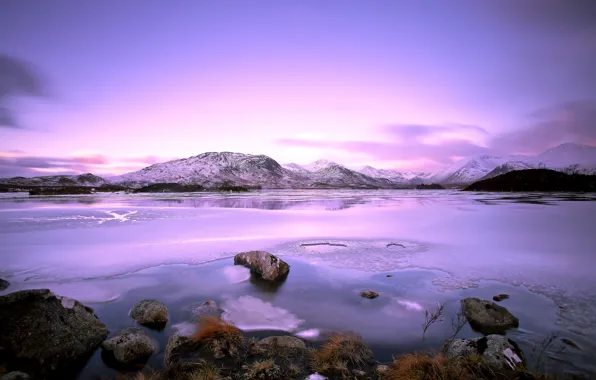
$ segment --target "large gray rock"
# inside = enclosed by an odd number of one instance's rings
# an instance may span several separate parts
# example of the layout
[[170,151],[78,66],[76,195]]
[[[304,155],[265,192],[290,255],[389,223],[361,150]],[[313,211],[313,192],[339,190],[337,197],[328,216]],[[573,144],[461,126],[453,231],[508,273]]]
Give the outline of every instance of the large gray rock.
[[237,254],[234,258],[234,265],[242,265],[248,268],[253,272],[258,274],[265,280],[273,281],[282,280],[286,278],[290,270],[290,266],[285,262],[274,255],[264,251],[251,251]]
[[130,313],[131,317],[141,324],[150,327],[155,327],[160,328],[166,325],[168,321],[168,311],[166,306],[162,302],[148,299],[139,302],[132,308]]
[[264,349],[266,349],[272,346],[276,346],[281,348],[292,349],[306,350],[306,344],[300,339],[295,337],[289,336],[270,336],[272,337],[267,337],[259,341],[257,345]]
[[147,358],[153,354],[154,350],[151,338],[146,332],[138,328],[128,328],[121,331],[115,336],[103,342],[102,347],[103,349],[112,353],[116,361],[123,364],[126,364],[134,362]]
[[35,378],[43,378],[72,369],[84,362],[108,335],[108,330],[91,309],[72,299],[57,296],[48,289],[39,289],[14,292],[0,297],[0,362],[9,363],[9,369],[18,369],[30,374]]
[[187,348],[193,344],[193,339],[190,337],[179,335],[172,335],[169,339],[165,349],[164,360],[164,368],[169,369],[180,363],[180,356],[178,351],[183,348]]
[[29,375],[25,373],[17,371],[13,371],[13,372],[8,373],[1,377],[0,380],[29,380],[31,379]]
[[457,339],[449,341],[444,348],[445,356],[449,358],[465,357],[474,354],[481,355],[486,363],[497,368],[510,369],[522,368],[525,367],[525,359],[522,351],[514,341],[501,335],[489,335],[481,338],[469,339]]
[[491,301],[483,300],[476,298],[466,298],[461,301],[462,310],[472,328],[477,331],[486,335],[491,334],[497,334],[502,333],[511,328],[516,328],[520,325],[518,318],[511,314],[506,308]]
[[10,286],[10,283],[7,281],[1,278],[0,279],[0,291],[2,291],[6,289]]

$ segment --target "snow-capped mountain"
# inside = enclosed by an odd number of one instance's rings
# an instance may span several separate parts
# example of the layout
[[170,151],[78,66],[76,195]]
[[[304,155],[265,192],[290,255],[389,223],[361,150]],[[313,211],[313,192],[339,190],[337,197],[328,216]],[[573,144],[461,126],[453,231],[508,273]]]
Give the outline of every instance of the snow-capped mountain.
[[385,179],[378,179],[347,168],[343,166],[330,162],[326,162],[323,167],[311,173],[310,178],[315,181],[314,185],[323,185],[342,186],[342,184],[351,184],[362,187],[391,187],[395,184]]
[[391,169],[377,169],[368,165],[354,170],[327,160],[319,160],[307,165],[289,164],[281,165],[269,156],[226,152],[210,152],[187,158],[155,164],[138,171],[106,179],[90,174],[63,176],[49,176],[29,178],[19,177],[0,179],[0,184],[18,186],[99,186],[110,183],[135,188],[158,183],[173,183],[214,187],[224,185],[249,186],[260,186],[264,188],[388,188],[411,187],[421,183],[468,184],[484,178],[488,178],[516,170],[535,168],[547,168],[572,173],[596,174],[596,147],[568,143],[548,150],[538,156],[496,156],[484,155],[460,160],[447,169],[435,174],[412,171],[403,172]]
[[306,170],[310,172],[316,172],[320,170],[328,168],[333,166],[337,166],[338,164],[334,162],[328,160],[320,159],[322,160],[318,160],[306,165],[302,165],[301,167]]
[[518,160],[520,157],[508,156],[502,157],[498,156],[482,155],[480,156],[467,158],[457,161],[451,166],[437,173],[430,177],[430,181],[438,183],[448,184],[471,183],[485,176],[497,167],[511,161]]
[[513,171],[529,169],[537,168],[534,165],[526,162],[518,161],[510,161],[498,166],[480,179],[487,179],[491,178]]
[[103,178],[89,173],[78,175],[67,175],[45,176],[34,177],[28,178],[22,177],[0,178],[0,184],[29,187],[30,186],[99,186],[107,184],[109,182]]
[[192,157],[155,164],[140,170],[117,177],[114,181],[119,184],[132,187],[137,187],[155,183],[177,183],[191,185],[215,186],[229,184],[251,186],[284,187],[300,177],[292,172],[283,168],[273,159],[264,155],[255,155],[227,152],[209,152]]
[[446,184],[464,184],[471,183],[484,178],[489,178],[512,171],[517,170],[536,168],[546,168],[571,173],[596,174],[596,147],[571,143],[565,143],[535,156],[514,155],[510,156],[495,156],[485,155],[463,159],[458,161],[448,168],[430,177],[429,181]]
[[139,187],[156,183],[177,183],[189,185],[201,185],[207,187],[223,185],[258,186],[265,188],[296,188],[329,187],[386,188],[395,187],[394,183],[385,179],[377,179],[349,169],[336,163],[324,160],[320,160],[308,165],[287,164],[282,166],[271,158],[263,155],[254,155],[226,152],[219,153],[211,152],[188,158],[152,165],[139,171],[123,175],[114,179],[115,183],[130,187]]
[[290,163],[286,164],[282,164],[282,167],[291,171],[297,172],[300,173],[308,173],[309,171],[302,166],[294,163]]
[[535,157],[532,163],[537,167],[543,167],[561,171],[571,172],[576,172],[584,174],[596,174],[596,147],[571,143],[566,143],[550,149]]
[[431,173],[418,171],[407,171],[403,172],[395,169],[379,169],[366,165],[356,170],[363,174],[376,179],[385,179],[390,181],[391,183],[405,185],[418,184],[422,183],[432,175]]

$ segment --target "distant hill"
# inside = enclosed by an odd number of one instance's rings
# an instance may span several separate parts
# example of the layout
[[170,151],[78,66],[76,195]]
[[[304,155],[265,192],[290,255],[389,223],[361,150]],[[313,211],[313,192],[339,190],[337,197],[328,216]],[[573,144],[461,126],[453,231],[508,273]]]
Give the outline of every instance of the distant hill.
[[36,186],[81,186],[96,187],[110,184],[136,189],[151,185],[162,184],[176,184],[186,186],[199,186],[210,189],[226,187],[239,187],[273,189],[380,189],[413,188],[421,184],[438,184],[449,188],[466,186],[477,181],[524,169],[537,169],[546,168],[569,174],[596,174],[596,147],[578,144],[566,143],[548,150],[538,156],[500,156],[484,155],[466,158],[456,162],[451,166],[435,174],[418,171],[401,171],[393,169],[379,169],[369,166],[352,169],[328,160],[318,160],[308,165],[300,165],[293,163],[281,165],[273,158],[263,155],[257,155],[229,152],[208,152],[192,157],[154,164],[137,171],[109,178],[101,178],[90,173],[79,175],[44,176],[28,178],[18,177],[0,179],[0,192],[3,188],[7,191]]
[[582,174],[596,174],[596,147],[572,143],[565,143],[544,152],[536,156],[525,156],[521,155],[501,156],[484,155],[465,158],[456,162],[451,166],[431,176],[426,183],[433,182],[443,184],[469,184],[482,179],[489,178],[515,170],[547,168],[571,174],[575,173]]
[[476,182],[464,189],[464,191],[480,191],[503,192],[596,192],[596,175],[570,174],[548,169],[527,169],[523,170],[514,171]]
[[89,173],[78,175],[63,175],[47,176],[29,177],[31,178],[22,177],[0,178],[0,184],[7,185],[27,187],[36,186],[88,186],[92,187],[105,185],[109,183],[106,179]]

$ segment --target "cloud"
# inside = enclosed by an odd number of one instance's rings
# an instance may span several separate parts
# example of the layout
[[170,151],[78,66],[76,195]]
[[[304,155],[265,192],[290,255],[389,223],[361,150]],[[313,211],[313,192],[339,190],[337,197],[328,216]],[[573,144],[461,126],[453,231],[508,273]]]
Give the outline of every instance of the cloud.
[[536,110],[529,115],[528,124],[523,128],[507,133],[493,136],[481,127],[455,124],[444,126],[418,125],[390,125],[379,128],[387,136],[385,141],[328,141],[286,138],[277,140],[278,143],[288,146],[316,148],[323,150],[336,150],[368,156],[376,161],[424,161],[439,164],[448,164],[453,162],[455,158],[485,154],[538,154],[565,142],[596,145],[596,100],[583,100],[564,103]]
[[534,111],[530,116],[531,124],[523,129],[496,136],[491,141],[491,146],[497,150],[512,153],[538,153],[563,143],[570,142],[588,144],[596,144],[596,100],[584,100],[582,101],[568,102]]
[[328,141],[286,138],[277,140],[278,143],[289,146],[305,147],[346,151],[355,154],[365,155],[378,161],[431,161],[438,164],[447,164],[453,162],[455,156],[464,156],[488,153],[489,149],[476,142],[480,136],[485,138],[489,135],[487,131],[480,127],[476,126],[454,124],[443,126],[437,126],[410,124],[405,125],[399,125],[381,126],[381,130],[388,138],[384,141]]
[[122,158],[112,158],[99,154],[94,154],[76,155],[65,157],[32,156],[24,155],[22,151],[13,151],[4,153],[0,152],[0,178],[18,176],[30,176],[68,174],[79,174],[89,172],[97,174],[112,175],[139,170],[144,167],[155,163],[167,161],[167,159],[151,156],[128,157]]
[[0,54],[0,127],[9,128],[20,128],[13,111],[9,108],[8,101],[10,97],[19,96],[34,96],[39,97],[47,95],[46,86],[45,82],[41,76],[31,64],[16,58]]
[[105,156],[99,155],[93,155],[89,156],[67,157],[49,157],[27,156],[12,156],[4,157],[0,156],[0,164],[7,166],[9,165],[15,167],[34,169],[63,168],[72,168],[90,165],[103,165],[108,163],[109,161]]
[[164,160],[159,158],[156,156],[143,156],[139,157],[128,157],[120,159],[120,161],[130,163],[135,163],[151,165],[159,162],[163,162]]

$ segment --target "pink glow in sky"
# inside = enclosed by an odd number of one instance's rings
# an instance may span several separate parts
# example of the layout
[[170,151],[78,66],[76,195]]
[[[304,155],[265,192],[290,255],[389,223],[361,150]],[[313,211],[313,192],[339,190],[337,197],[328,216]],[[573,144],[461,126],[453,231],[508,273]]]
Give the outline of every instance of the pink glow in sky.
[[[453,158],[484,153],[537,153],[565,141],[596,143],[596,47],[596,25],[591,21],[595,4],[582,1],[507,1],[480,4],[474,1],[379,1],[374,4],[358,1],[177,1],[170,5],[159,1],[106,1],[94,4],[63,0],[51,4],[7,0],[0,8],[0,176],[45,172],[90,171],[100,174],[119,174],[173,158],[189,157],[208,151],[231,151],[268,155],[280,162],[305,164],[323,157],[352,167],[367,164],[381,168],[409,168],[435,170],[452,162]],[[17,86],[19,80],[32,86]]]

